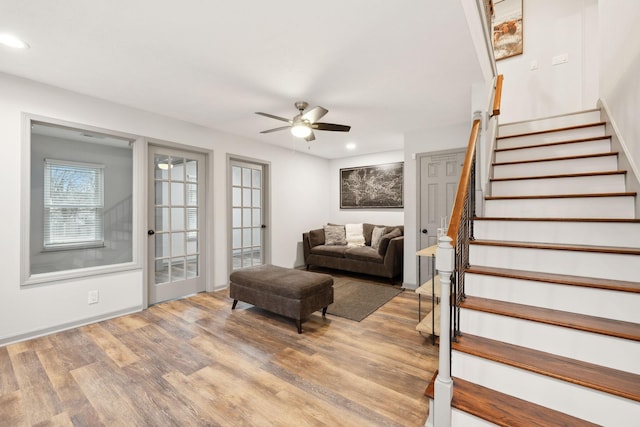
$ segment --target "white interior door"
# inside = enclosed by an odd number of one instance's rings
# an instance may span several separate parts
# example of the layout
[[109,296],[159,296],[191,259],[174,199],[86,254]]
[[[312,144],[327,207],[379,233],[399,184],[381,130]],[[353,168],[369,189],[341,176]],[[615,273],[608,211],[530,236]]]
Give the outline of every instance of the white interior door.
[[205,156],[201,154],[155,146],[149,146],[149,163],[148,238],[148,262],[149,268],[148,299],[150,304],[186,296],[205,290],[204,271],[202,264],[205,260],[203,243],[205,218]]
[[266,167],[260,164],[230,159],[231,208],[230,217],[231,218],[230,265],[232,271],[243,268],[264,264],[268,257],[265,251],[265,242],[267,235],[265,216],[266,218]]
[[[419,155],[420,175],[419,179],[420,191],[418,238],[419,250],[437,244],[437,231],[445,221],[448,226],[449,217],[454,203],[462,166],[464,162],[465,149],[429,154]],[[427,257],[419,257],[419,286],[431,278],[431,259]]]

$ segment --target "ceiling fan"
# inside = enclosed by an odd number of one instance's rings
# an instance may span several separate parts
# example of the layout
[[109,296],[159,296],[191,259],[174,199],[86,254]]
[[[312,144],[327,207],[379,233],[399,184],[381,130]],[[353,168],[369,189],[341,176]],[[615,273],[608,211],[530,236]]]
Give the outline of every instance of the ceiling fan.
[[328,110],[320,106],[317,106],[305,112],[304,110],[308,107],[308,102],[300,101],[295,103],[295,105],[299,112],[293,119],[289,119],[262,112],[256,112],[256,114],[282,121],[289,123],[288,125],[259,132],[262,133],[269,133],[287,129],[290,129],[292,134],[297,137],[303,138],[307,141],[311,141],[315,140],[315,136],[312,130],[320,130],[346,132],[350,131],[350,126],[337,124],[318,122],[318,120],[328,113]]

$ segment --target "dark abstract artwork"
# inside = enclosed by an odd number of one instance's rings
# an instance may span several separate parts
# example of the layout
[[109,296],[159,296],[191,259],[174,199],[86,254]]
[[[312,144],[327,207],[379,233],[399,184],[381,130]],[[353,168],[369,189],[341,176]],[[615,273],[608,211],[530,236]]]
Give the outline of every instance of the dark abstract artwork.
[[340,169],[340,209],[379,208],[403,208],[403,162],[396,163]]

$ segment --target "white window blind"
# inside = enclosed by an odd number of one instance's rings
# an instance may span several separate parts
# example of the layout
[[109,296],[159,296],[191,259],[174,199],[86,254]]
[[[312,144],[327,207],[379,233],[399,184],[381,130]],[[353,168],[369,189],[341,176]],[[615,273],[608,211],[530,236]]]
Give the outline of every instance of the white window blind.
[[45,159],[44,180],[44,249],[61,249],[103,245],[104,171],[104,165],[81,163],[49,159]]

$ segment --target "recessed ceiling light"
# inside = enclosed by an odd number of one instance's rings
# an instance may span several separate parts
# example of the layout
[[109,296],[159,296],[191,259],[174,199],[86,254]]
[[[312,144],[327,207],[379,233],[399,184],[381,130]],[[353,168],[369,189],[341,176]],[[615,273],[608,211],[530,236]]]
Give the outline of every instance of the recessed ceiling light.
[[356,144],[352,142],[351,143],[347,143],[346,145],[346,149],[349,150],[354,150],[356,148]]
[[12,34],[6,33],[0,33],[0,44],[10,47],[18,49],[25,49],[30,48],[28,44],[16,36]]

